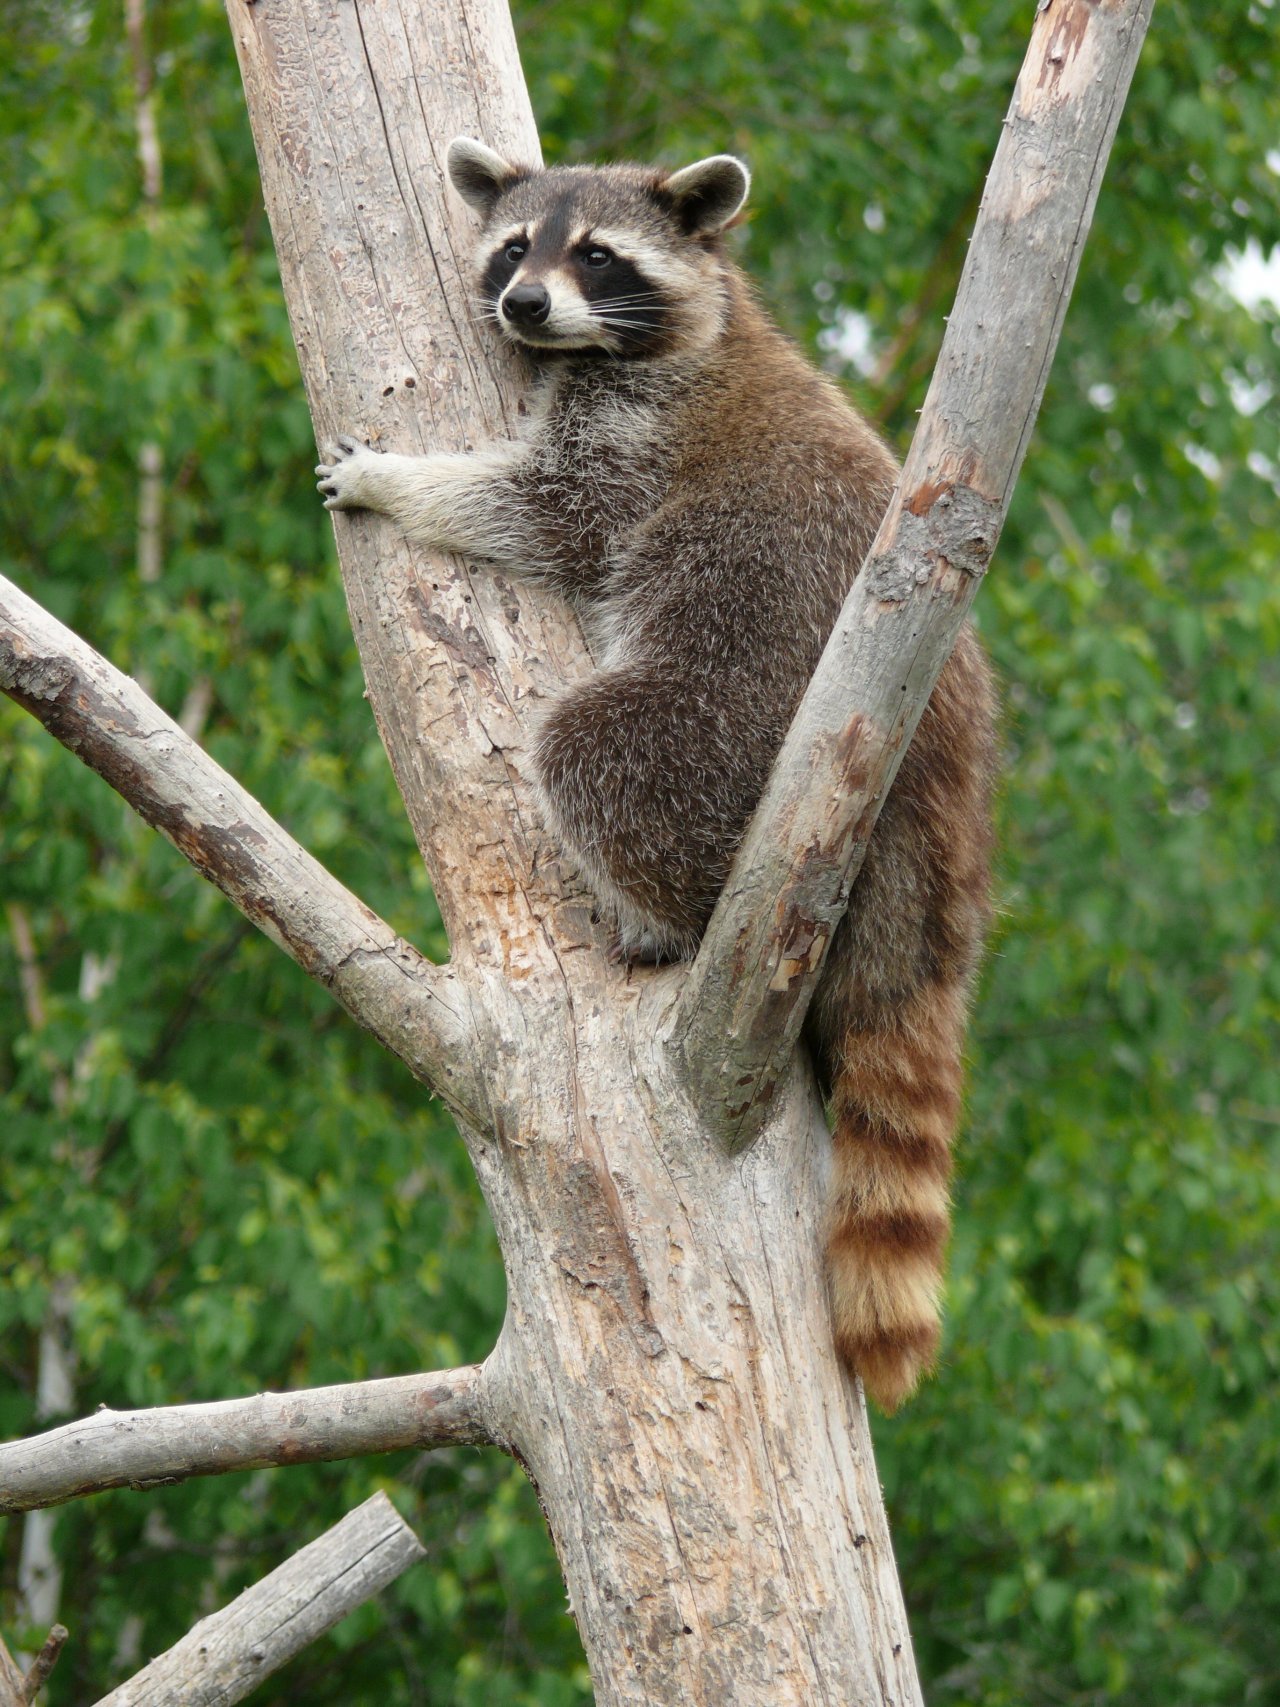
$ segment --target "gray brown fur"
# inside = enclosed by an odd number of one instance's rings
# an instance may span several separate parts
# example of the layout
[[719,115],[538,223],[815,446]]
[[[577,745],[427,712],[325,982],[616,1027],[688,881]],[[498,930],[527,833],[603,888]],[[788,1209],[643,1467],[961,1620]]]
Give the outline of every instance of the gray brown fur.
[[[479,270],[488,312],[531,360],[531,428],[524,442],[463,457],[379,457],[350,439],[317,471],[331,507],[381,508],[416,536],[551,580],[580,610],[599,669],[555,701],[536,732],[535,767],[547,819],[616,921],[620,949],[638,958],[685,958],[695,949],[790,721],[893,490],[897,465],[874,431],[770,323],[719,241],[748,184],[741,164],[720,156],[673,176],[638,167],[521,171],[473,143],[455,143],[449,158],[454,185],[486,215]],[[951,1142],[959,1107],[964,1010],[988,912],[993,701],[987,666],[968,628],[943,672],[881,814],[815,1000],[808,1034],[834,1117],[835,1172],[828,1246],[837,1347],[885,1408],[908,1394],[936,1351]]]

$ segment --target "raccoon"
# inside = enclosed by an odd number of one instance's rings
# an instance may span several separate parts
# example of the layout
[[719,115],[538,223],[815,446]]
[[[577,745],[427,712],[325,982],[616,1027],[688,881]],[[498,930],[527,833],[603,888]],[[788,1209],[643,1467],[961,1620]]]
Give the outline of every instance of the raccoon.
[[[327,508],[383,511],[413,538],[549,582],[576,606],[589,639],[596,673],[560,694],[537,729],[533,762],[546,820],[616,924],[616,951],[633,959],[679,959],[694,952],[794,712],[887,506],[898,469],[875,431],[771,323],[721,241],[748,197],[749,171],[737,158],[719,154],[674,172],[631,166],[524,169],[469,138],[456,140],[446,158],[451,183],[484,220],[477,271],[482,312],[528,362],[529,418],[523,438],[462,455],[379,455],[347,435],[316,470]],[[994,694],[977,638],[966,627],[939,680],[878,821],[814,1001],[806,1032],[833,1121],[834,1175],[826,1239],[837,1351],[882,1409],[894,1410],[935,1357],[967,998],[988,915]]]

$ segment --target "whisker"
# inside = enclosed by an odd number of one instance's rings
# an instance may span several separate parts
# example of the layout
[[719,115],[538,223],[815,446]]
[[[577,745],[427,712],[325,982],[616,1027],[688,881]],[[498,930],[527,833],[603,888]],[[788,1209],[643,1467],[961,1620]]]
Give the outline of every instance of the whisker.
[[654,331],[659,329],[658,325],[651,321],[636,320],[620,316],[595,315],[596,323],[612,329],[621,330],[639,330]]

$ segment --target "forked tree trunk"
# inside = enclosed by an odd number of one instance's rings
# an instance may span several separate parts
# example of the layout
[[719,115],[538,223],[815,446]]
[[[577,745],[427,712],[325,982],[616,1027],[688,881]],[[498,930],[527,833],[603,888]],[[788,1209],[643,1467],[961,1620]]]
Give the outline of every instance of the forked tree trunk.
[[[483,1368],[363,1385],[327,1416],[325,1392],[143,1418],[106,1415],[3,1450],[0,1510],[25,1510],[99,1487],[403,1444],[486,1440],[509,1447],[534,1479],[557,1546],[600,1702],[696,1707],[918,1703],[919,1695],[861,1401],[833,1359],[819,1253],[828,1139],[806,1063],[791,1047],[871,824],[996,540],[1037,405],[1151,0],[1042,0],[940,361],[896,495],[795,721],[694,967],[630,974],[608,967],[586,896],[540,833],[526,784],[525,731],[535,702],[590,666],[566,611],[535,591],[410,551],[379,518],[336,518],[351,611],[374,708],[451,936],[452,967],[434,970],[304,852],[138,690],[8,584],[0,583],[0,684],[117,788],[457,1113],[505,1254],[510,1305],[497,1348]],[[481,343],[468,306],[469,215],[446,198],[439,163],[449,137],[468,131],[525,160],[538,148],[501,0],[442,0],[429,16],[363,0],[322,12],[313,0],[228,1],[304,373],[321,442],[345,427],[399,448],[456,447],[507,431],[518,410],[500,354]]]
[[[338,517],[338,544],[371,701],[435,885],[461,979],[483,991],[482,1032],[491,1124],[464,1132],[505,1254],[508,1315],[488,1372],[493,1422],[533,1479],[552,1531],[600,1703],[759,1707],[919,1701],[910,1644],[861,1402],[833,1360],[818,1248],[828,1139],[807,1070],[788,1076],[761,1144],[734,1161],[686,1105],[659,1040],[683,970],[627,974],[606,964],[587,898],[560,868],[530,809],[524,727],[536,701],[589,667],[579,632],[555,599],[408,549],[380,519]],[[501,356],[470,319],[471,215],[442,185],[441,159],[454,134],[474,134],[520,159],[537,159],[538,146],[505,6],[485,0],[419,8],[228,0],[294,329],[320,440],[348,428],[398,449],[457,448],[508,432],[516,405]]]
[[[476,1042],[452,1097],[505,1254],[509,1303],[503,1332],[476,1391],[490,1430],[528,1468],[551,1526],[600,1702],[695,1707],[916,1703],[920,1699],[863,1406],[833,1358],[819,1250],[829,1143],[804,1057],[786,1060],[870,825],[996,540],[1057,338],[1100,177],[1150,10],[1150,0],[1042,0],[939,367],[900,489],[796,722],[695,968],[628,974],[607,965],[587,897],[541,833],[527,786],[526,728],[537,702],[590,667],[580,635],[562,606],[536,590],[410,550],[379,517],[339,514],[335,524],[352,617],[374,709],[450,933],[453,972],[417,1001],[460,999],[451,1030]],[[536,160],[537,140],[503,0],[439,0],[425,11],[360,1],[323,11],[304,0],[228,1],[293,325],[321,444],[345,428],[399,450],[456,449],[509,432],[519,407],[500,351],[482,339],[469,304],[470,215],[443,185],[443,149],[456,133],[474,134],[517,159]]]

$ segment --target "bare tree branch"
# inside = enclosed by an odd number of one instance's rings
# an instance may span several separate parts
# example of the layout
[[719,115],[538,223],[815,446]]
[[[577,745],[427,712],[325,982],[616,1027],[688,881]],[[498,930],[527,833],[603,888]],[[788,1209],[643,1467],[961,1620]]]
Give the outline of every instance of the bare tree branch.
[[333,994],[343,1007],[453,1108],[474,1120],[485,1099],[476,1074],[477,1040],[469,1009],[470,993],[450,967],[435,967],[333,877],[136,685],[11,583],[0,576],[0,687],[121,794],[255,924]]
[[119,1413],[104,1407],[92,1415],[29,1439],[0,1445],[0,1515],[43,1508],[123,1485],[141,1489],[245,1469],[338,1459],[407,1448],[500,1444],[486,1416],[484,1365],[471,1365],[442,1371],[209,1403]]
[[25,1676],[0,1638],[0,1707],[29,1707],[46,1683],[69,1636],[68,1628],[55,1622]]
[[824,958],[883,801],[995,547],[1042,395],[1115,130],[1154,0],[1042,0],[987,185],[940,358],[894,499],[805,695],[675,1010],[671,1038],[693,1099],[732,1149],[751,1142],[795,1043]]
[[124,1684],[101,1699],[97,1707],[169,1707],[175,1701],[217,1707],[244,1699],[265,1679],[360,1604],[374,1596],[408,1568],[426,1556],[424,1548],[384,1494],[379,1492],[219,1612],[200,1621],[183,1639]]

